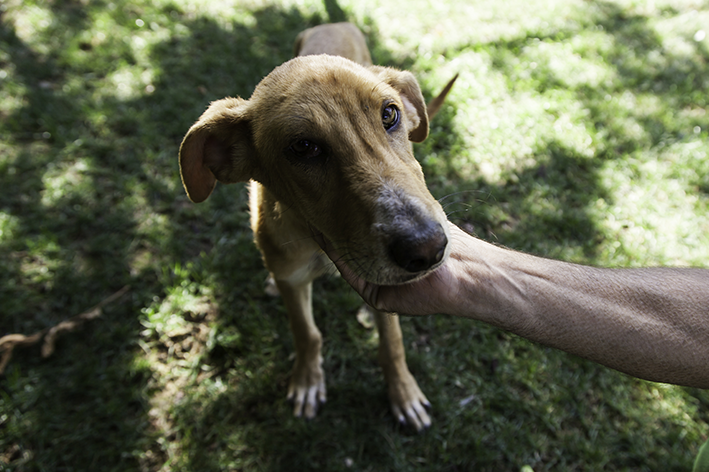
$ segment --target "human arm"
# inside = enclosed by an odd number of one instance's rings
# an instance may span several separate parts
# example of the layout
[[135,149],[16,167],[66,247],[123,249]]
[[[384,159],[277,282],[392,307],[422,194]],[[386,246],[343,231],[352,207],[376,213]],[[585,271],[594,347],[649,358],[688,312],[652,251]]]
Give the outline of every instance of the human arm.
[[647,268],[643,269],[602,269],[541,258],[494,246],[471,236],[451,224],[451,253],[445,264],[428,276],[413,283],[396,286],[379,286],[366,282],[340,261],[336,252],[326,246],[326,251],[335,262],[345,278],[371,305],[379,309],[413,315],[440,313],[478,319],[532,340],[586,358],[640,378],[709,389],[709,271],[700,269]]

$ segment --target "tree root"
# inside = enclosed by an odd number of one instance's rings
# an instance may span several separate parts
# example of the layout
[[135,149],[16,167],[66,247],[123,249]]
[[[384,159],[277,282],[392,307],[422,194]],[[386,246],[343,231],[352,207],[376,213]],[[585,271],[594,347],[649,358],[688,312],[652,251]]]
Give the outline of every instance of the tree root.
[[103,307],[116,300],[129,291],[131,286],[127,285],[122,288],[90,309],[61,322],[53,327],[44,329],[29,336],[18,334],[12,334],[4,336],[0,339],[0,375],[3,374],[12,356],[15,347],[22,347],[34,345],[44,338],[44,342],[42,346],[41,353],[42,357],[46,358],[52,355],[55,349],[55,344],[58,336],[63,333],[73,331],[87,321],[92,320],[101,316]]

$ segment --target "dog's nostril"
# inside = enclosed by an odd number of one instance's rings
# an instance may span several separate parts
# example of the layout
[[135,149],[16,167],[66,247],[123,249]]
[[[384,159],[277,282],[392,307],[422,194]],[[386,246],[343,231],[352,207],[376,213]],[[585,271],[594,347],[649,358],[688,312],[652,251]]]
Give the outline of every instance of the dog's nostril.
[[420,272],[426,269],[431,266],[426,259],[420,258],[406,261],[402,267],[410,272]]
[[411,235],[405,235],[395,239],[390,245],[389,249],[392,258],[397,265],[409,272],[415,273],[425,271],[441,261],[444,255],[447,244],[447,238],[440,225],[436,223],[436,226],[426,231]]

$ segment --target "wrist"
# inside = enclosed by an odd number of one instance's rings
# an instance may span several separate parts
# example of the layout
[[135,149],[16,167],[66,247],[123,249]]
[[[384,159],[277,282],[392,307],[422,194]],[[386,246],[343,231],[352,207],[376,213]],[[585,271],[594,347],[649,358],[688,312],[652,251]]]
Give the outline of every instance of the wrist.
[[480,320],[505,329],[511,329],[514,322],[520,321],[514,314],[522,313],[526,298],[517,272],[525,270],[519,265],[527,259],[509,256],[519,254],[483,241],[464,232],[456,227],[452,234],[453,246],[448,264],[453,282],[451,289],[452,296],[447,306],[449,314]]

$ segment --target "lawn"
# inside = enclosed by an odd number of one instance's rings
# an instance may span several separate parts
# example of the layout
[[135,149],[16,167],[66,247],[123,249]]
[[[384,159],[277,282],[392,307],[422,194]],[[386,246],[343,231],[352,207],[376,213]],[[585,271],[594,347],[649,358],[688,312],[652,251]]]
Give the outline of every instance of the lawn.
[[461,75],[425,142],[414,147],[433,194],[443,202],[451,220],[485,240],[535,254],[602,267],[709,266],[709,4],[706,0],[524,1],[227,0],[219,3],[206,0],[0,0],[0,335],[38,332],[85,311],[128,284],[129,292],[104,306],[101,316],[59,337],[53,356],[42,358],[39,345],[17,348],[0,381],[0,471],[396,471],[579,471],[687,471],[709,431],[709,392],[642,381],[473,321],[437,316],[402,319],[410,367],[432,404],[433,427],[419,435],[393,421],[377,359],[376,333],[356,320],[360,299],[340,278],[323,278],[314,285],[316,318],[323,333],[328,402],[312,422],[293,418],[286,394],[293,348],[282,303],[264,293],[265,272],[249,228],[245,184],[219,185],[210,200],[198,205],[187,200],[178,177],[177,150],[186,131],[211,101],[228,96],[248,97],[261,78],[291,56],[293,39],[304,27],[347,19],[364,30],[376,63],[412,70],[429,99],[457,72]]

